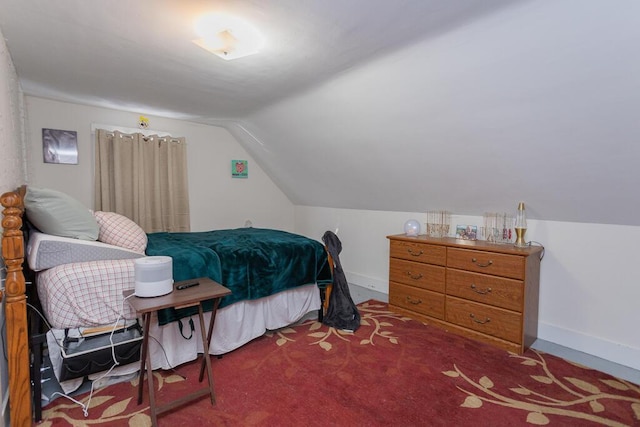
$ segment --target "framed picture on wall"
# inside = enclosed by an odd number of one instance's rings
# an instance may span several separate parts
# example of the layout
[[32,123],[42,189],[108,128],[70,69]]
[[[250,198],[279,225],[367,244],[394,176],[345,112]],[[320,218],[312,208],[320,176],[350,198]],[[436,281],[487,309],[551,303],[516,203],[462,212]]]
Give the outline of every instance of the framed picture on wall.
[[78,164],[77,132],[73,131],[42,128],[43,150],[43,159],[45,163],[68,164]]
[[231,160],[231,166],[232,178],[248,178],[248,160]]

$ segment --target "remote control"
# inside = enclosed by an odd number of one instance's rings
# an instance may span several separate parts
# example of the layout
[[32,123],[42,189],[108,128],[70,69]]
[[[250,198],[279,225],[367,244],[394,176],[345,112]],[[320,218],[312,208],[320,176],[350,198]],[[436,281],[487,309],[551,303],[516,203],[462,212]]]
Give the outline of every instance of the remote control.
[[182,290],[199,285],[199,282],[195,281],[191,282],[183,283],[179,285],[178,285],[176,289],[178,290]]

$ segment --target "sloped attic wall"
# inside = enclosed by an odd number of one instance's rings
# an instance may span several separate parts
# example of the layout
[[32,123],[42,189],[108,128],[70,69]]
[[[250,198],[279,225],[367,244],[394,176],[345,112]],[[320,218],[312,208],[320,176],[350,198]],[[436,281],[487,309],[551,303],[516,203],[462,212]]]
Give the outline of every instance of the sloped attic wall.
[[376,210],[423,212],[430,209],[448,209],[458,214],[479,215],[486,211],[512,210],[516,202],[526,200],[531,218],[577,222],[640,225],[640,199],[632,196],[640,179],[638,135],[640,131],[640,57],[636,52],[640,41],[640,1],[620,1],[613,4],[596,0],[564,0],[527,3],[495,13],[460,29],[414,45],[347,72],[309,92],[263,110],[242,122],[259,141],[240,135],[262,165],[297,205]]
[[640,43],[640,3],[632,1],[615,2],[558,0],[532,2],[506,10],[436,39],[427,40],[347,72],[316,89],[263,110],[230,129],[296,204],[296,231],[313,237],[339,226],[344,249],[341,257],[350,282],[386,293],[388,281],[388,243],[384,236],[402,232],[402,223],[411,216],[421,219],[427,209],[451,209],[462,224],[481,224],[483,211],[513,211],[519,200],[525,200],[530,218],[527,239],[541,241],[547,249],[542,265],[539,338],[640,370],[640,339],[634,327],[638,323],[637,244],[640,234],[637,194],[640,120],[640,58],[635,54]]

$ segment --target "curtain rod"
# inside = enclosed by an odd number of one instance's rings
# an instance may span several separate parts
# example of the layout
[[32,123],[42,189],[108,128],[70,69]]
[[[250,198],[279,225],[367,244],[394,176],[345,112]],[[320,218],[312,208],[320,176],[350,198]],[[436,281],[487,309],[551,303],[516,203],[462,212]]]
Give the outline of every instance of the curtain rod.
[[[176,142],[179,144],[186,144],[186,141],[182,142],[181,138],[175,137],[151,135],[153,136],[146,136],[142,135],[142,140],[146,142],[156,139],[160,142]],[[117,132],[118,132],[120,138],[134,139],[135,135],[130,133],[124,133],[119,131],[115,131],[111,131],[105,130],[106,134],[114,138]]]
[[91,126],[91,133],[94,135],[97,129],[103,129],[111,132],[115,131],[119,131],[125,133],[140,133],[145,136],[149,136],[156,135],[160,137],[171,137],[172,135],[168,132],[155,130],[125,127],[121,126],[92,123]]

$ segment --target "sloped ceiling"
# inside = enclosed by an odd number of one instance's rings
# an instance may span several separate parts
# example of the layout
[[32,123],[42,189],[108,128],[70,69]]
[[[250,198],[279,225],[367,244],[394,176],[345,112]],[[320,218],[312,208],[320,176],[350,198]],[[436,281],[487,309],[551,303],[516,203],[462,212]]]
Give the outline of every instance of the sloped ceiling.
[[[205,119],[238,118],[325,80],[354,65],[423,37],[433,37],[514,2],[510,0],[243,0],[153,0],[120,1],[48,0],[0,0],[0,26],[26,93],[59,100],[121,109],[144,110],[154,114],[197,121]],[[192,41],[201,37],[195,33],[195,19],[208,12],[220,12],[241,17],[256,26],[266,38],[266,44],[259,54],[227,62],[196,46]]]
[[513,211],[519,200],[526,201],[529,216],[539,219],[578,222],[640,225],[640,139],[640,2],[617,2],[615,8],[600,1],[538,1],[499,11],[467,25],[371,61],[297,97],[288,99],[247,118],[245,128],[262,139],[252,149],[297,203],[363,209],[420,212],[433,209],[448,209],[456,213],[482,215],[483,211]]
[[[629,0],[456,1],[315,0],[206,2],[180,1],[93,2],[0,0],[0,25],[26,93],[66,101],[168,116],[228,127],[295,204],[343,208],[424,212],[433,209],[447,209],[457,214],[480,215],[486,211],[513,211],[518,201],[525,201],[531,218],[564,221],[640,225],[639,171],[640,99],[640,2]],[[274,38],[269,52],[233,62],[222,62],[193,46],[187,22],[212,5],[233,8]]]

